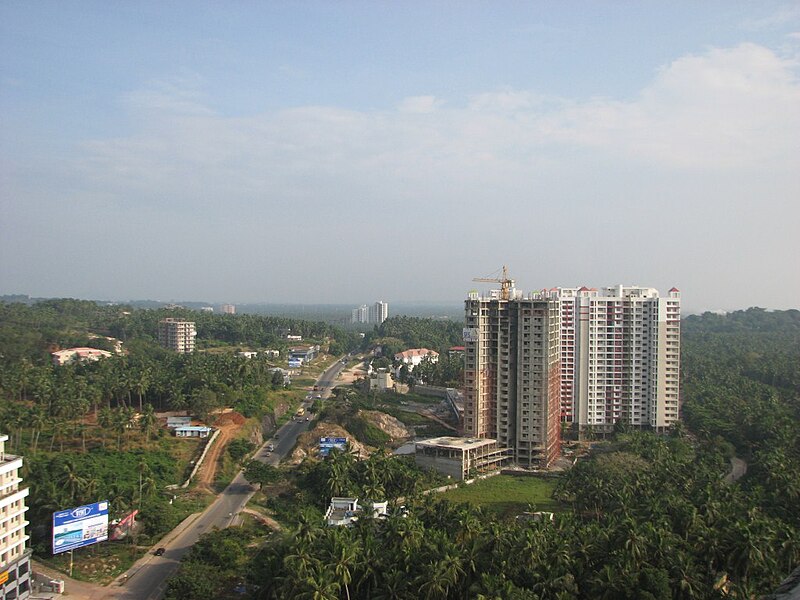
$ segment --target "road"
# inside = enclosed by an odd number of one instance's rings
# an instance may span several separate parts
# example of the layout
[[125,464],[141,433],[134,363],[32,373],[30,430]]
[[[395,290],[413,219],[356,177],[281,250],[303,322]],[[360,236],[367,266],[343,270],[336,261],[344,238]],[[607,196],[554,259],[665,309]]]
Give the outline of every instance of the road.
[[[255,492],[255,488],[251,486],[240,472],[209,507],[190,525],[164,545],[166,552],[161,556],[151,555],[138,563],[131,571],[126,583],[121,587],[109,592],[109,597],[127,600],[158,600],[165,591],[167,580],[177,569],[182,558],[198,540],[200,536],[216,528],[223,529],[236,522],[239,514]],[[273,438],[266,440],[254,455],[255,459],[276,466],[293,449],[299,434],[308,430],[313,422],[304,420],[291,420],[280,427]],[[307,409],[312,405],[317,394],[324,398],[328,396],[344,364],[338,360],[316,380],[320,390],[309,394],[301,405]],[[268,444],[274,444],[274,451],[267,455]]]

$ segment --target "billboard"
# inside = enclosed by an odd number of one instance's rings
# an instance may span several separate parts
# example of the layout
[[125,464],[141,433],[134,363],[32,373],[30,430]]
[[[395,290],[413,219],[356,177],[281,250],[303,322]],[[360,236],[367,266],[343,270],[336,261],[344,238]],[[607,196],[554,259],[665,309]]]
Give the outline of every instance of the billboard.
[[56,554],[104,541],[108,538],[108,500],[96,503],[53,513],[53,525],[52,552]]
[[466,326],[463,330],[463,341],[468,343],[477,342],[479,339],[479,332],[478,328],[466,328]]
[[333,437],[321,437],[319,444],[319,454],[327,457],[333,447],[341,451],[345,451],[347,443],[347,438]]

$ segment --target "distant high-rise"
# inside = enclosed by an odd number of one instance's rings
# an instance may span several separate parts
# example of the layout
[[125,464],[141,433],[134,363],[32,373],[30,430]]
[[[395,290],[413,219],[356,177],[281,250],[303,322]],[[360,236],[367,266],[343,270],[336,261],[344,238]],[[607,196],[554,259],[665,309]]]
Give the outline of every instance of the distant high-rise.
[[165,347],[179,353],[190,353],[194,351],[196,334],[195,323],[193,322],[175,318],[166,318],[159,321],[158,328],[158,339],[160,344]]
[[576,424],[582,431],[588,427],[607,432],[619,420],[635,426],[648,426],[659,432],[669,428],[679,417],[680,341],[680,291],[673,287],[665,299],[653,288],[619,286],[603,288],[554,288],[542,294],[559,303],[561,320],[561,415],[564,422]]
[[10,455],[5,452],[5,442],[9,439],[7,435],[0,434],[0,598],[29,599],[31,588],[30,549],[25,547],[29,537],[25,532],[25,527],[29,524],[25,518],[27,510],[25,500],[29,493],[29,488],[21,486],[22,482],[20,475],[23,460],[21,456]]
[[370,309],[369,321],[374,324],[379,325],[385,321],[388,317],[388,303],[383,301],[377,301]]
[[362,305],[352,310],[351,323],[369,323],[369,310],[367,305]]
[[524,298],[513,289],[507,300],[495,291],[486,299],[473,292],[465,302],[466,320],[464,332],[465,354],[464,436],[497,439],[498,446],[512,449],[516,463],[527,468],[548,466],[560,453],[560,388],[559,345],[560,325],[558,301],[532,297]]
[[221,313],[226,314],[235,314],[236,312],[236,306],[232,304],[222,304],[220,307]]

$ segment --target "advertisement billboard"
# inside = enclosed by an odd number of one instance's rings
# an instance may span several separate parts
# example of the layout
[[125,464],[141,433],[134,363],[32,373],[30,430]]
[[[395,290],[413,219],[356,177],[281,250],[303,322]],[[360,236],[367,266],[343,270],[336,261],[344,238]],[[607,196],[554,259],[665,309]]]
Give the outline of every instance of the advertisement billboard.
[[333,447],[341,451],[345,451],[347,443],[347,438],[335,437],[321,437],[319,445],[319,454],[327,457]]
[[478,328],[466,328],[466,326],[463,330],[463,341],[469,343],[477,342],[479,338],[479,332]]
[[53,555],[104,541],[108,538],[108,501],[103,501],[92,504],[78,507],[53,513],[53,534],[52,541]]

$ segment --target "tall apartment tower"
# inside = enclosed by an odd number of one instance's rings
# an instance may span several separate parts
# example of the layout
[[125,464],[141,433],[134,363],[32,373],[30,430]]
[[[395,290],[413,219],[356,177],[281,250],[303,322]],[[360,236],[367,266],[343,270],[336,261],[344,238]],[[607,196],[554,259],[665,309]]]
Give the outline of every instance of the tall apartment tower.
[[621,420],[635,426],[648,426],[657,432],[667,429],[678,419],[679,406],[680,350],[680,291],[673,287],[663,299],[654,288],[619,286],[605,288],[554,288],[542,293],[559,304],[561,321],[561,419],[582,431],[588,428],[603,432],[611,430],[615,422]]
[[195,323],[193,322],[175,318],[166,318],[159,321],[158,328],[158,339],[160,344],[165,347],[179,353],[192,353],[195,349],[195,340],[196,334]]
[[26,599],[30,596],[31,583],[30,560],[31,550],[25,547],[29,537],[25,532],[25,527],[29,524],[25,517],[27,509],[25,501],[30,489],[21,487],[22,480],[19,473],[22,467],[22,457],[5,453],[5,443],[8,439],[8,435],[0,434],[0,598]]
[[352,310],[351,323],[369,323],[369,309],[367,305],[361,305],[361,306]]
[[222,314],[235,314],[236,312],[236,306],[233,304],[221,304],[220,309]]
[[509,299],[503,299],[498,291],[492,291],[487,299],[473,292],[465,302],[466,320],[464,332],[465,352],[464,436],[496,439],[498,445],[513,449],[516,464],[527,468],[548,466],[560,453],[560,374],[559,355],[560,325],[559,302],[533,295],[525,298],[512,289]]
[[388,303],[381,301],[377,301],[370,309],[369,322],[379,325],[385,321],[388,317]]

